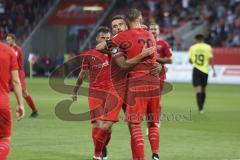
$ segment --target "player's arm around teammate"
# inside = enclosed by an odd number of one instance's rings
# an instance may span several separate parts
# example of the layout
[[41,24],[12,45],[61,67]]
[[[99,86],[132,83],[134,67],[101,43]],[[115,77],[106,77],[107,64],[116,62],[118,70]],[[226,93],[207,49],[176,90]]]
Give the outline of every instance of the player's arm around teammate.
[[[147,46],[145,45],[142,50],[140,54],[132,58],[128,59],[122,56],[123,57],[115,58],[113,59],[118,66],[123,70],[127,70],[135,66],[143,60],[144,58],[152,56],[154,54],[154,50],[157,48],[153,47],[155,46],[147,48]],[[108,50],[111,55],[112,53],[112,56],[116,56],[114,55],[119,54],[119,50],[111,40],[107,41],[105,41],[98,44],[96,47],[97,50]]]
[[[144,58],[152,56],[154,53],[155,47],[151,47],[147,48],[146,44],[143,49],[141,53],[135,57],[134,57],[130,59],[126,59],[126,58],[122,56],[118,58],[114,58],[115,63],[122,69],[125,70],[127,70],[135,66],[141,62]],[[112,54],[117,54],[118,50],[113,51],[111,52],[115,52]]]

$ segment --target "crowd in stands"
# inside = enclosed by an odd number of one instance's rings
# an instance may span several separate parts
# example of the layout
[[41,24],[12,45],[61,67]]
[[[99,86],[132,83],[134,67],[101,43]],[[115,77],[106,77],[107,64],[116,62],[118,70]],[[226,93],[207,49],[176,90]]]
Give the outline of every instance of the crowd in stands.
[[240,47],[240,1],[238,0],[217,1],[211,0],[212,1],[208,1],[207,6],[205,3],[204,8],[208,8],[207,12],[209,16],[207,18],[208,24],[209,24],[207,29],[206,30],[206,41],[216,47]]
[[0,40],[5,39],[5,38],[8,33],[12,33],[16,34],[17,38],[18,38],[19,42],[22,42],[33,28],[43,15],[48,7],[53,3],[53,0],[0,0]]
[[[206,41],[215,47],[240,47],[240,0],[165,0],[119,0],[116,8],[109,18],[106,24],[110,23],[110,17],[116,14],[124,14],[131,6],[141,10],[146,24],[153,22],[159,23],[161,34],[161,38],[167,40],[174,50],[182,50],[181,44],[182,42],[181,37],[177,37],[172,34],[178,28],[191,21],[193,26],[195,26],[202,24],[207,24],[204,33]],[[0,40],[5,39],[8,33],[14,33],[17,37],[18,43],[21,43],[29,34],[46,12],[47,9],[53,4],[54,0],[0,0]],[[38,61],[35,65],[36,68],[43,68],[44,73],[49,72],[53,66],[59,65],[63,63],[63,57],[58,58],[46,56],[44,57],[40,57]],[[78,37],[86,37],[88,33],[84,30],[79,30]]]
[[137,8],[141,10],[143,14],[145,20],[145,24],[155,22],[159,24],[161,32],[161,38],[166,39],[172,46],[176,50],[180,50],[182,49],[180,45],[181,41],[181,37],[174,37],[172,34],[177,28],[191,21],[193,26],[199,25],[200,24],[207,23],[205,34],[207,42],[216,47],[236,47],[240,46],[240,0],[203,0],[199,1],[195,0],[143,0],[139,1],[131,0],[126,0],[121,2],[123,8],[113,14],[120,13],[124,13],[129,6]]
[[[240,46],[240,0],[222,0],[218,1],[214,0],[203,0],[199,1],[193,0],[137,0],[139,1],[131,0],[121,0],[118,6],[119,10],[113,14],[125,12],[130,6],[140,9],[143,13],[145,19],[145,23],[156,22],[160,25],[162,35],[162,38],[169,40],[171,43],[177,47],[180,42],[180,37],[171,37],[174,30],[186,23],[190,21],[195,24],[200,24],[204,22],[208,22],[208,26],[205,32],[206,37],[206,41],[214,46],[219,47],[223,46],[228,47],[235,47]],[[0,39],[4,39],[8,33],[15,33],[20,40],[24,39],[27,34],[32,30],[34,25],[38,22],[45,12],[44,12],[54,0],[0,0]]]

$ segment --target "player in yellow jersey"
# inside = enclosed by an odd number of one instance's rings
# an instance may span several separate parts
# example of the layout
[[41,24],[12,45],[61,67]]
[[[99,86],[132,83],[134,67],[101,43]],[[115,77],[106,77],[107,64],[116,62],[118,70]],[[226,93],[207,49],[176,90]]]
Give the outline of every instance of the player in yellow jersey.
[[204,104],[206,96],[206,89],[208,78],[208,69],[209,65],[211,65],[213,72],[213,76],[215,77],[216,75],[214,67],[213,60],[212,47],[204,42],[204,36],[201,34],[199,34],[195,36],[195,39],[196,43],[191,46],[189,50],[189,61],[193,66],[194,67],[193,70],[192,79],[193,85],[196,91],[196,96],[198,107],[200,113],[204,113]]

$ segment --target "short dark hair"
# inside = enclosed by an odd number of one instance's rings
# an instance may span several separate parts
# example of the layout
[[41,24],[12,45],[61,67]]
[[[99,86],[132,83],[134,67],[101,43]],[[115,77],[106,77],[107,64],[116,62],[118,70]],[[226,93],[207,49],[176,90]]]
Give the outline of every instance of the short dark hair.
[[16,36],[14,34],[10,33],[9,34],[8,32],[7,37],[11,37],[12,39],[16,40]]
[[133,8],[129,10],[126,16],[126,20],[130,22],[132,22],[136,20],[141,14],[141,13],[142,12],[135,8]]
[[96,34],[98,35],[100,33],[110,33],[110,29],[108,27],[104,26],[100,26],[97,30]]
[[150,23],[149,22],[149,26],[154,25],[160,26],[156,23],[154,22]]
[[195,34],[195,39],[198,41],[204,41],[204,35],[202,34],[197,34],[196,36]]
[[125,20],[125,16],[120,14],[118,15],[116,15],[112,17],[111,22],[115,20],[116,20],[120,19]]

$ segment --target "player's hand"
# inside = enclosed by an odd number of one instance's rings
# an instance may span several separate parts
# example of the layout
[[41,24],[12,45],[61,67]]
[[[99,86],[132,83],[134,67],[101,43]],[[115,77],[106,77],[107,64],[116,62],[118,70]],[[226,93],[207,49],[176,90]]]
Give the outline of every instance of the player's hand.
[[24,118],[25,112],[24,106],[22,105],[17,105],[16,110],[16,114],[18,122],[19,121]]
[[107,45],[106,41],[104,41],[102,42],[98,44],[97,43],[96,50],[100,51],[103,50],[104,50]]
[[159,76],[162,70],[163,69],[161,64],[157,63],[156,63],[154,68],[150,70],[150,74],[156,77],[160,77]]
[[75,94],[72,95],[72,100],[73,102],[77,101],[77,95]]
[[148,49],[146,45],[145,44],[142,50],[141,54],[143,58],[150,57],[151,59],[154,55],[155,47],[154,46],[149,48]]

